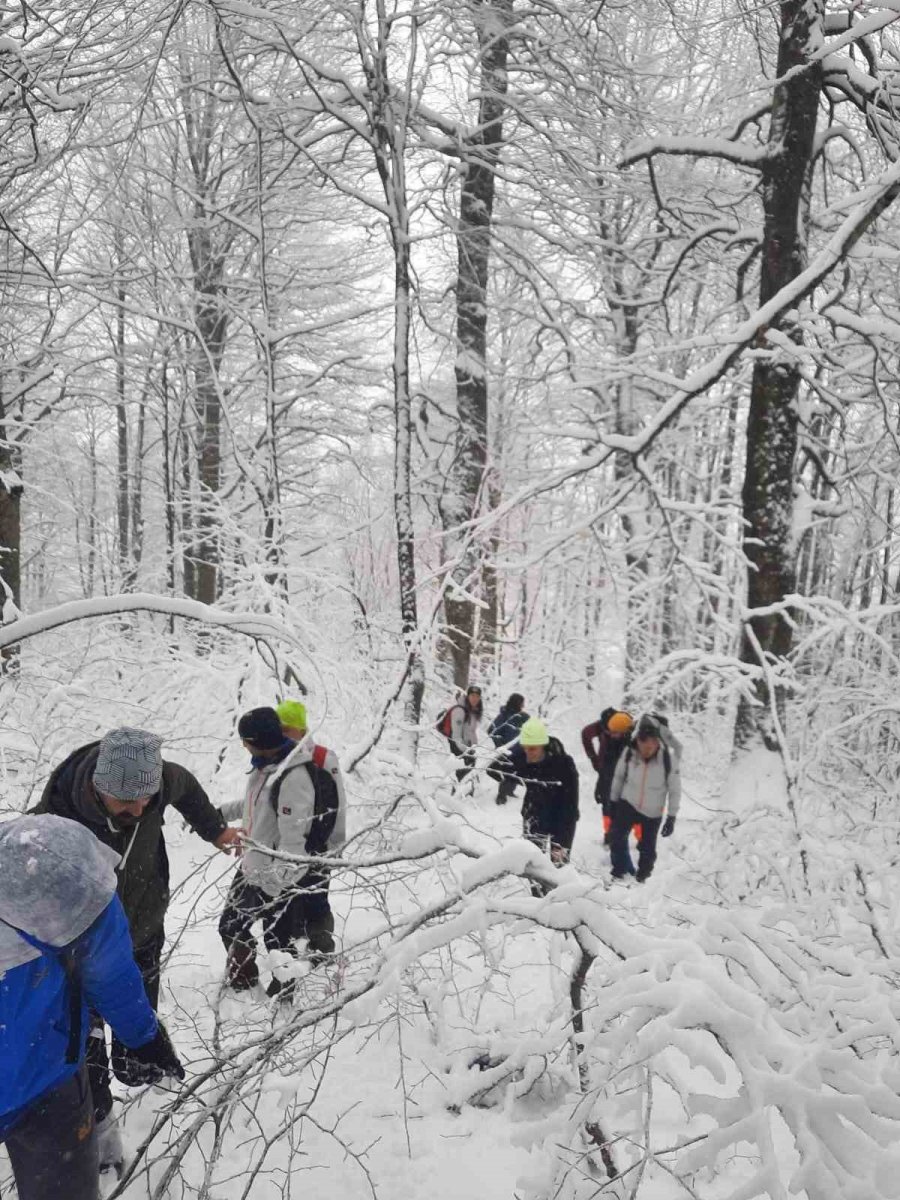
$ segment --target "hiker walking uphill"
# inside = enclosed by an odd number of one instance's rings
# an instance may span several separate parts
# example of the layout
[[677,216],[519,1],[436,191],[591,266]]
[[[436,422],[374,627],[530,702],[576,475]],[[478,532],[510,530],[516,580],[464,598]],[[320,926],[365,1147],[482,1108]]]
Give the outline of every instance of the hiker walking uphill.
[[581,734],[583,748],[597,774],[595,789],[595,801],[602,806],[602,820],[605,844],[609,844],[612,818],[611,791],[615,769],[634,725],[633,718],[626,712],[610,707],[602,712],[598,721],[583,727]]
[[[236,991],[254,987],[259,979],[252,925],[261,920],[266,948],[296,955],[295,938],[307,937],[311,964],[316,965],[334,952],[334,920],[328,897],[329,869],[293,862],[272,854],[272,850],[303,856],[333,856],[339,853],[345,840],[345,800],[337,757],[305,736],[298,744],[285,736],[276,710],[265,706],[242,715],[237,730],[252,759],[244,800],[221,806],[228,820],[242,816],[243,834],[249,842],[231,886],[218,928],[227,952],[226,983]],[[293,992],[293,982],[276,976],[268,983],[267,994],[289,999]]]
[[[160,959],[165,936],[164,921],[169,899],[169,866],[163,830],[164,812],[171,804],[202,838],[223,851],[236,850],[240,836],[227,825],[194,776],[184,768],[161,757],[162,738],[143,730],[124,727],[108,732],[102,740],[80,747],[52,772],[34,812],[52,814],[79,823],[120,857],[116,869],[118,892],[128,921],[135,956],[152,1008],[157,1008],[160,982]],[[97,1121],[105,1119],[112,1108],[106,1041],[101,1022],[88,1044],[88,1067]],[[111,1055],[113,1073],[119,1081],[131,1086],[135,1073],[129,1052],[113,1035]]]
[[483,713],[482,693],[480,687],[472,685],[467,690],[463,699],[451,705],[440,715],[437,725],[438,730],[448,739],[451,752],[463,762],[456,772],[457,781],[461,782],[475,766],[475,755],[474,748],[478,740],[479,728]]
[[118,856],[78,823],[53,816],[27,815],[0,824],[0,1141],[6,1144],[20,1200],[98,1200],[100,1161],[122,1168],[124,1155],[114,1125],[115,1149],[108,1147],[109,1129],[95,1122],[85,1063],[90,1008],[101,1013],[129,1053],[143,1085],[157,1082],[167,1075],[180,1080],[185,1073],[149,1002],[132,951],[124,910],[116,894]]
[[633,824],[639,823],[642,829],[636,878],[641,883],[651,875],[656,859],[657,836],[669,837],[674,830],[681,792],[679,763],[661,739],[661,729],[657,720],[644,715],[638,722],[633,742],[620,757],[614,776],[611,795],[613,807],[610,847],[613,878],[620,879],[635,873],[628,845],[629,832]]
[[[524,711],[524,697],[518,693],[512,693],[488,727],[488,733],[497,749],[505,747],[518,738],[520,730],[529,718],[529,714]],[[511,764],[510,754],[507,752],[492,762],[491,774],[495,778],[499,778],[499,786],[496,803],[501,806],[515,793],[519,780],[513,772],[508,769]]]
[[[518,744],[511,753],[511,771],[526,785],[522,808],[523,836],[541,847],[557,866],[568,862],[579,814],[578,805],[578,774],[574,761],[565,751],[559,739],[550,736],[545,723],[538,718],[532,717],[522,726]],[[533,890],[542,891],[537,884]]]

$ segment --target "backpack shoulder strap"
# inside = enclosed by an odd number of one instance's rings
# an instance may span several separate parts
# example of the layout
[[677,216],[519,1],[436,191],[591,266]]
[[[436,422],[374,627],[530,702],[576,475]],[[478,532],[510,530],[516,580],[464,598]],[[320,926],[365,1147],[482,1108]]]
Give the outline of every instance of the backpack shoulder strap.
[[663,762],[665,779],[668,781],[671,770],[672,763],[670,751],[667,745],[663,744]]
[[307,764],[296,764],[287,767],[283,772],[282,771],[274,781],[270,790],[270,802],[277,815],[278,809],[278,801],[282,784],[285,778],[291,771],[295,770],[301,765],[309,765]]
[[623,789],[627,780],[633,753],[631,744],[626,748],[624,756],[625,762],[622,785]]
[[323,769],[325,768],[326,759],[329,752],[327,747],[316,744],[313,749],[312,761],[318,768]]

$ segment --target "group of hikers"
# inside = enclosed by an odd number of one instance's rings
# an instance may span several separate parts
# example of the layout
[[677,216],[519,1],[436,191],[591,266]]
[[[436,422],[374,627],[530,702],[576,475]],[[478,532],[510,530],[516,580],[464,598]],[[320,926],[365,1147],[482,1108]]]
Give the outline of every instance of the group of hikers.
[[[651,875],[656,861],[658,836],[669,837],[674,831],[681,795],[680,764],[682,746],[662,712],[648,712],[636,719],[625,710],[610,707],[580,731],[583,748],[596,774],[595,800],[601,807],[604,842],[609,848],[613,880],[633,878],[642,883]],[[579,778],[576,764],[557,737],[551,736],[544,721],[526,713],[524,696],[513,692],[486,729],[498,753],[487,766],[487,774],[499,784],[495,803],[505,805],[521,782],[525,788],[522,806],[523,835],[546,851],[557,866],[569,860],[579,815]],[[438,719],[437,729],[447,737],[452,754],[462,762],[455,775],[460,783],[476,768],[476,750],[483,713],[482,688],[472,685]],[[636,868],[629,848],[632,830],[636,837],[638,859]]]
[[[163,820],[171,805],[201,839],[239,859],[217,927],[226,951],[224,988],[263,993],[253,927],[258,921],[269,957],[266,996],[293,1001],[304,966],[297,944],[305,938],[308,969],[335,961],[334,919],[329,901],[330,863],[344,845],[346,800],[339,761],[308,734],[306,707],[297,700],[244,712],[236,729],[250,764],[243,799],[215,807],[192,772],[162,757],[162,738],[145,730],[122,726],[75,750],[52,771],[35,809],[0,825],[0,1139],[6,1144],[20,1200],[98,1200],[100,1171],[123,1172],[125,1156],[110,1080],[134,1088],[185,1077],[182,1064],[156,1013],[170,889]],[[609,708],[582,730],[582,743],[597,776],[595,789],[614,878],[646,880],[655,864],[657,837],[673,833],[680,796],[680,746],[662,716]],[[523,833],[561,867],[569,859],[577,825],[579,780],[576,764],[541,718],[527,714],[523,695],[513,692],[487,729],[496,750],[486,771],[498,785],[497,804],[505,805],[521,783]],[[480,688],[473,686],[438,719],[464,781],[474,769],[483,708]],[[633,829],[639,842],[637,868],[632,862],[629,840]]]
[[236,729],[251,762],[243,799],[216,808],[191,772],[162,757],[162,738],[145,730],[122,727],[72,752],[51,774],[35,809],[0,826],[0,1141],[6,1144],[20,1200],[97,1200],[101,1171],[123,1171],[125,1156],[109,1076],[132,1088],[185,1077],[183,1067],[157,1014],[170,871],[163,832],[164,811],[171,805],[204,841],[240,857],[218,925],[226,951],[225,986],[238,992],[261,986],[252,926],[259,920],[266,949],[278,951],[266,995],[292,1000],[302,968],[297,942],[305,938],[310,969],[335,957],[334,920],[329,901],[329,859],[341,852],[345,837],[345,794],[337,757],[309,737],[305,705],[290,700],[246,712]]

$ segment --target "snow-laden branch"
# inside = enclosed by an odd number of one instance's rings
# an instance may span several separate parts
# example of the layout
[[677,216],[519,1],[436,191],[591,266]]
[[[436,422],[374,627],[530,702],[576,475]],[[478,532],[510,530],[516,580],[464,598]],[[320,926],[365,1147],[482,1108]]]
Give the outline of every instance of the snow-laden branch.
[[860,191],[857,203],[806,268],[742,323],[718,339],[725,347],[705,364],[683,379],[656,374],[655,378],[673,388],[673,394],[636,434],[630,436],[602,434],[598,448],[575,462],[553,472],[535,484],[528,485],[480,520],[483,527],[502,521],[523,504],[537,496],[557,489],[569,481],[596,470],[618,452],[633,456],[645,453],[656,438],[675,421],[692,400],[708,391],[732,368],[743,353],[789,310],[796,307],[814,291],[849,254],[873,223],[900,195],[900,161]]
[[707,137],[672,136],[652,139],[641,139],[632,143],[619,163],[620,168],[630,166],[641,160],[650,159],[659,154],[696,157],[713,157],[748,167],[759,168],[768,158],[768,148],[748,146],[725,138]]
[[187,598],[166,596],[150,593],[129,593],[68,602],[35,614],[21,617],[0,627],[0,648],[12,645],[77,621],[131,612],[146,611],[184,618],[220,627],[254,638],[273,638],[301,646],[293,633],[276,618],[265,614],[228,612]]

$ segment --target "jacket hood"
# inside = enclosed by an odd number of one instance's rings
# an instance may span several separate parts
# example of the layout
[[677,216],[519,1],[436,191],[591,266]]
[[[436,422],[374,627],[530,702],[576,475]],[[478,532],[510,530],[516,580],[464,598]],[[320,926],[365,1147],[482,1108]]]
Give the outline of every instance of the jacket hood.
[[21,929],[37,939],[57,947],[65,946],[83,933],[105,909],[117,889],[115,868],[120,856],[97,840],[91,832],[73,820],[49,815],[28,815],[0,824],[0,922],[0,972],[37,957],[40,952],[23,940],[10,926]]
[[79,817],[92,824],[106,824],[106,815],[100,804],[93,787],[93,774],[99,752],[99,741],[83,748],[73,763],[71,802]]

